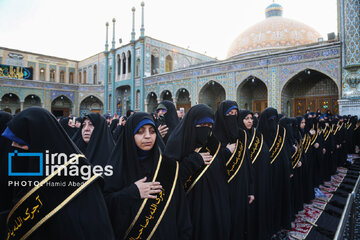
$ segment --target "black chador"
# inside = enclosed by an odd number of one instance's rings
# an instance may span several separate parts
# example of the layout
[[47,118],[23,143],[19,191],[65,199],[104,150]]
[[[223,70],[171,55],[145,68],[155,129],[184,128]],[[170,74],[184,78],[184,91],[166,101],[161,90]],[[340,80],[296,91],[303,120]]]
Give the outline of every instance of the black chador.
[[[113,136],[114,136],[114,132],[118,125],[119,121],[119,119],[113,119],[109,127],[110,132],[112,135]],[[115,141],[115,138],[114,139]]]
[[[293,171],[294,176],[293,179],[293,184],[292,189],[293,187],[294,209],[295,214],[303,209],[304,200],[303,185],[304,179],[303,174],[304,170],[303,166],[304,160],[304,144],[306,139],[305,130],[305,119],[301,116],[295,117],[295,121],[292,126],[293,134],[295,142],[296,148],[296,152],[292,154],[291,160],[291,164]],[[302,122],[304,123],[302,126]]]
[[[247,136],[244,130],[239,130],[238,123],[238,107],[236,102],[227,100],[220,104],[215,116],[214,135],[220,140],[222,145],[221,150],[225,158],[226,175],[229,186],[231,217],[231,224],[230,239],[246,239],[249,232],[249,200],[248,195],[254,195],[253,191],[251,166],[248,154],[247,153]],[[235,143],[235,148],[232,153],[227,147],[228,144],[232,144]],[[237,115],[231,115],[231,113],[235,111]]]
[[158,105],[162,105],[161,104],[165,106],[167,110],[164,116],[163,123],[159,118],[157,124],[157,125],[164,124],[166,125],[168,129],[168,133],[164,136],[163,140],[165,144],[166,144],[169,137],[179,123],[180,122],[178,117],[177,115],[177,111],[174,104],[171,101],[165,100]]
[[295,192],[294,191],[294,173],[295,171],[292,165],[293,160],[292,157],[296,152],[296,147],[294,135],[293,128],[292,126],[295,121],[295,119],[293,118],[289,118],[284,116],[279,120],[279,124],[281,128],[282,127],[286,130],[287,140],[284,144],[284,148],[290,153],[290,158],[289,160],[291,164],[290,170],[291,176],[290,182],[291,186],[290,188],[291,190],[291,221],[295,221],[295,205],[294,200],[295,202],[294,196]]
[[[167,142],[164,154],[169,158],[179,161],[180,167],[180,176],[187,194],[187,198],[189,202],[191,218],[193,225],[193,230],[192,239],[198,240],[203,239],[229,239],[230,229],[230,213],[228,187],[225,169],[225,161],[220,150],[220,144],[214,137],[209,126],[204,126],[198,127],[202,124],[212,124],[214,121],[214,115],[212,110],[207,106],[202,104],[191,107],[180,123],[174,130]],[[209,152],[212,156],[211,164],[206,166],[200,152]]]
[[[191,224],[188,207],[183,188],[180,182],[178,163],[165,157],[161,153],[162,141],[150,114],[139,112],[130,116],[122,132],[110,157],[109,163],[113,168],[113,175],[105,178],[105,197],[108,207],[108,209],[115,235],[117,240],[128,239],[191,239]],[[134,137],[142,131],[142,127],[146,127],[147,125],[154,126],[152,134],[156,136],[155,142],[152,148],[148,150],[142,150],[136,143]],[[160,193],[152,193],[157,199],[147,197],[141,198],[140,191],[135,183],[142,179],[148,183],[153,182],[160,182],[162,187]]]
[[10,140],[6,138],[1,136],[1,135],[6,128],[6,124],[12,119],[12,115],[4,111],[0,111],[0,190],[1,194],[0,201],[0,239],[4,239],[6,231],[6,219],[9,213],[9,209],[11,208],[12,188],[8,188],[8,154],[10,150],[11,142]]
[[253,113],[247,110],[243,110],[239,112],[238,122],[241,129],[247,132],[247,143],[251,163],[254,170],[254,175],[253,179],[254,185],[254,193],[255,199],[250,208],[250,218],[249,239],[270,239],[272,226],[271,212],[270,209],[272,208],[271,203],[271,175],[269,148],[263,138],[263,135],[253,126],[249,126],[249,129],[244,123],[244,119],[248,117],[253,118]]
[[71,139],[77,131],[78,129],[74,127],[70,127],[68,124],[70,119],[70,117],[65,117],[61,118],[59,122],[62,127],[63,127],[65,131],[68,135]]
[[[105,166],[112,151],[115,145],[109,128],[107,125],[106,120],[100,114],[96,113],[90,113],[84,117],[84,120],[87,119],[91,122],[94,127],[89,141],[87,144],[82,137],[78,138],[75,143],[78,147],[84,154],[87,158],[90,163],[94,165],[99,165],[104,167]],[[82,131],[84,126],[82,125],[79,130]]]
[[314,186],[314,170],[315,172],[314,165],[315,163],[314,158],[315,160],[314,153],[314,148],[312,145],[316,136],[315,135],[316,131],[311,131],[314,125],[314,120],[311,114],[306,114],[304,118],[305,119],[304,140],[303,165],[302,163],[303,173],[303,186],[304,202],[308,204],[312,202],[310,201],[315,198]]
[[279,126],[277,110],[273,108],[267,108],[262,113],[259,120],[258,130],[263,134],[264,140],[269,147],[270,155],[271,173],[272,195],[272,211],[273,229],[272,234],[282,229],[290,229],[291,217],[290,181],[290,170],[291,166],[290,161],[290,154],[288,149],[284,147],[287,140],[286,137],[286,130]]
[[[17,152],[14,151],[14,156],[11,167],[13,172],[27,172],[38,173],[38,176],[10,176],[9,179],[15,181],[24,181],[28,182],[27,186],[13,186],[12,208],[7,219],[7,239],[52,239],[56,240],[79,239],[113,239],[113,234],[103,195],[100,188],[101,176],[93,174],[90,163],[86,160],[53,115],[45,109],[32,107],[21,112],[10,121],[6,130],[2,135],[17,143],[21,149],[17,147]],[[41,162],[39,154],[43,157],[43,172],[39,169]],[[57,172],[48,169],[59,166],[63,167]],[[28,183],[35,181],[40,182],[36,187]],[[23,156],[30,153],[37,153],[37,156]]]

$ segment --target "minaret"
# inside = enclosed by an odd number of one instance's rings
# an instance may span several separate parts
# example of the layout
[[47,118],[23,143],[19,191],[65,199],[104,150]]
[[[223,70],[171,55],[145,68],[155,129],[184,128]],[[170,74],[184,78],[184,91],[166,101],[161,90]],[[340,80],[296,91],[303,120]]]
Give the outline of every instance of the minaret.
[[131,83],[130,89],[131,93],[131,109],[135,110],[135,7],[134,7],[130,10],[132,10],[132,26],[131,39],[130,43],[131,43]]
[[144,75],[145,67],[145,39],[144,30],[145,32],[144,23],[144,6],[145,6],[144,2],[141,3],[142,11],[142,19],[140,31],[141,32],[140,37],[141,54],[140,65],[141,66],[140,69],[140,110],[143,111],[144,111],[144,83],[143,79],[145,74]]
[[109,62],[108,64],[109,59],[108,57],[109,53],[108,48],[108,30],[109,24],[110,23],[106,22],[106,41],[104,55],[105,53],[105,67],[104,90],[104,113],[108,113],[109,109],[108,96],[108,81],[109,81],[108,77],[108,73],[109,67],[108,68]]
[[142,11],[142,17],[141,30],[140,28],[141,34],[141,38],[145,37],[144,36],[144,30],[145,32],[144,23],[144,6],[145,6],[144,2],[141,3]]
[[115,66],[116,68],[115,61],[115,23],[116,21],[114,17],[112,21],[113,23],[113,36],[111,52],[112,54],[112,71],[111,76],[112,88],[112,92],[111,109],[111,114],[114,115],[116,111],[115,96],[115,89],[116,91],[115,82]]

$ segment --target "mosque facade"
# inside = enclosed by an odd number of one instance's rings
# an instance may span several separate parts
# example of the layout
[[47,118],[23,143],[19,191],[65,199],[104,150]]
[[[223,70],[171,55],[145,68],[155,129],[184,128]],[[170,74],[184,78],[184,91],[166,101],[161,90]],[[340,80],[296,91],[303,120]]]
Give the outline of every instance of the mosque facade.
[[360,115],[360,2],[356,0],[338,0],[338,34],[329,34],[326,40],[314,29],[300,22],[282,17],[282,7],[274,2],[265,9],[266,19],[250,27],[238,36],[230,46],[226,60],[218,60],[197,52],[152,38],[144,34],[144,7],[142,3],[142,24],[139,38],[135,40],[134,19],[135,8],[133,11],[133,28],[131,42],[115,49],[114,30],[112,42],[108,43],[108,28],[116,22],[107,25],[106,46],[104,51],[81,61],[77,61],[0,47],[0,109],[8,111],[13,114],[31,106],[41,106],[51,111],[56,115],[81,115],[91,112],[109,113],[122,115],[129,109],[152,112],[160,101],[165,100],[173,101],[177,107],[186,110],[197,103],[205,103],[215,110],[220,102],[226,99],[236,100],[240,108],[260,112],[269,105],[290,116],[302,115],[307,109],[325,111],[329,109],[334,113]]

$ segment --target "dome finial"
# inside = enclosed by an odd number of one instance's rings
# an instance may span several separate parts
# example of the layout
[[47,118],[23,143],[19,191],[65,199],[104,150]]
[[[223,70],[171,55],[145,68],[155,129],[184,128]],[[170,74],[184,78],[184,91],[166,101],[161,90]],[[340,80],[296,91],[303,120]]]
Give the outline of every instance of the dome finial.
[[275,16],[282,16],[283,9],[281,5],[277,3],[275,3],[275,0],[272,0],[273,3],[268,6],[265,10],[266,19],[267,18]]

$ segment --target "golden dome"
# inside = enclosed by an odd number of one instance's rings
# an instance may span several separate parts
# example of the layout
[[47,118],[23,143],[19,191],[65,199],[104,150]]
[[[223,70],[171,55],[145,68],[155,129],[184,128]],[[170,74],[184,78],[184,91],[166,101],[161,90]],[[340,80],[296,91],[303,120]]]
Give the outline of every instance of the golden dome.
[[256,51],[268,49],[289,47],[313,43],[317,42],[321,36],[315,29],[300,22],[282,17],[282,7],[278,4],[272,4],[266,8],[266,19],[252,26],[239,35],[232,43],[228,51],[227,57],[229,58],[245,52]]

